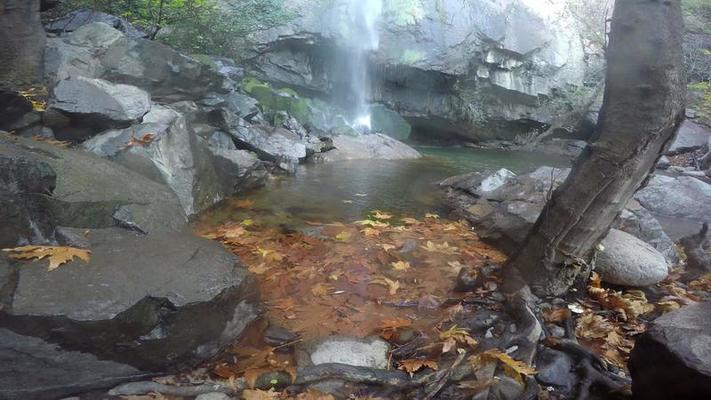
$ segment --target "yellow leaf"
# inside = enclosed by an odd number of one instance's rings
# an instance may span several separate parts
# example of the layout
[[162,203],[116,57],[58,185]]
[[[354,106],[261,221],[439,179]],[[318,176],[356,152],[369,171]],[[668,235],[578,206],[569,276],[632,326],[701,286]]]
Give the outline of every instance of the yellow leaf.
[[406,224],[409,225],[415,225],[420,223],[420,221],[414,218],[406,217],[405,218],[401,218],[401,221]]
[[497,349],[491,349],[481,353],[470,357],[468,361],[476,368],[483,362],[497,360],[503,365],[504,371],[506,374],[515,379],[520,383],[523,384],[523,375],[532,375],[536,374],[536,370],[525,363],[514,359],[507,354]]
[[72,260],[75,256],[87,263],[90,261],[91,251],[72,247],[54,246],[23,246],[2,250],[9,253],[9,257],[19,260],[43,259],[49,257],[49,264],[48,271],[51,271]]
[[472,337],[466,329],[458,327],[457,325],[454,325],[447,330],[440,332],[439,338],[444,341],[443,349],[442,352],[445,353],[455,348],[455,344],[465,345],[473,348],[477,345],[477,341]]
[[343,231],[341,232],[335,236],[335,239],[342,242],[348,242],[351,238],[352,234],[350,232],[346,231]]
[[386,277],[382,277],[380,278],[376,278],[369,283],[374,284],[383,285],[389,289],[389,294],[391,295],[395,295],[400,287],[400,283],[396,280],[392,280]]
[[438,244],[431,241],[427,241],[425,245],[420,247],[428,252],[435,252],[445,254],[458,254],[458,248],[454,246],[450,246],[448,242],[445,242],[441,244]]
[[395,262],[392,262],[391,265],[393,268],[393,269],[401,271],[407,270],[411,267],[409,263],[404,261],[399,261]]
[[241,225],[246,226],[250,226],[254,224],[254,221],[251,219],[246,219],[241,222]]
[[425,216],[425,218],[439,219],[440,217],[439,215],[432,213],[426,213]]
[[282,254],[273,250],[268,249],[264,249],[260,247],[256,247],[255,253],[260,255],[264,259],[268,262],[273,262],[271,261],[277,262],[282,261],[284,257]]
[[392,250],[396,248],[396,246],[389,244],[379,244],[377,245],[383,249],[383,250],[387,251]]
[[361,231],[366,237],[375,236],[379,236],[381,232],[378,230],[370,227],[366,227],[361,230]]
[[424,368],[429,368],[433,370],[438,370],[438,366],[437,362],[433,360],[423,359],[408,359],[399,361],[399,365],[398,369],[402,370],[410,374],[411,378],[414,374],[414,373]]
[[269,391],[265,391],[253,389],[247,389],[242,392],[242,400],[271,400],[279,398],[279,393],[271,389]]

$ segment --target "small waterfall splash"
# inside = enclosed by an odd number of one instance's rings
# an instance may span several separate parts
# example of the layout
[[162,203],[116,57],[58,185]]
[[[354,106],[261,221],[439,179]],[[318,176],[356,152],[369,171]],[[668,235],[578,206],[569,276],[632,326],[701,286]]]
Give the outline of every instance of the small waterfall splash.
[[368,102],[368,90],[370,86],[368,74],[368,57],[371,52],[378,50],[379,40],[378,23],[383,9],[382,0],[348,0],[348,21],[350,25],[349,46],[353,53],[352,58],[348,64],[349,75],[348,79],[352,98],[351,113],[351,124],[354,129],[368,132],[371,128],[371,117]]

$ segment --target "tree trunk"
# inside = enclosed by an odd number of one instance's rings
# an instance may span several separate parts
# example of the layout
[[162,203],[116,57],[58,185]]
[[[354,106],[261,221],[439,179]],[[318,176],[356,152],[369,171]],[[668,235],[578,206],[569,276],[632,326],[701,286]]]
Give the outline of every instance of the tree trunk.
[[0,0],[0,87],[21,87],[35,84],[41,81],[43,65],[43,58],[45,43],[45,33],[40,21],[40,0]]
[[507,266],[517,268],[534,293],[540,296],[561,295],[570,289],[578,279],[586,278],[590,271],[597,245],[606,234],[615,218],[650,174],[662,152],[674,137],[684,116],[685,98],[685,83],[682,48],[683,27],[680,0],[617,0],[613,16],[607,58],[606,85],[603,104],[593,141],[578,159],[566,181],[555,191],[520,250]]

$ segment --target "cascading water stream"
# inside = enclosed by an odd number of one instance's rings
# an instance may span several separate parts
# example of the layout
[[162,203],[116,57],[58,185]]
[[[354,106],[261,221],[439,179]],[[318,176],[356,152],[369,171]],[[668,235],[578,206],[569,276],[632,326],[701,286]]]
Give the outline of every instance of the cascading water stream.
[[349,46],[353,52],[352,58],[348,64],[349,74],[349,87],[353,101],[351,113],[351,126],[359,131],[371,131],[371,117],[368,102],[368,93],[370,85],[368,74],[368,57],[371,52],[378,50],[379,42],[378,24],[382,11],[382,0],[348,0],[348,21],[350,25]]

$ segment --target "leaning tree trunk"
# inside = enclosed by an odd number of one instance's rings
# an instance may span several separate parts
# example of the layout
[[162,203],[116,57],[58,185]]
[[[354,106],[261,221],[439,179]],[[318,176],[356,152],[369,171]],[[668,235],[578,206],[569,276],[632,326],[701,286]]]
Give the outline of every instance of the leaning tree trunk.
[[45,33],[40,21],[40,0],[0,0],[0,87],[20,87],[34,84],[40,81],[42,73]]
[[683,118],[685,103],[685,82],[682,49],[682,34],[683,28],[680,0],[617,0],[613,16],[607,58],[606,88],[594,140],[577,161],[566,181],[555,191],[523,245],[507,267],[516,267],[535,294],[542,296],[564,294],[578,279],[589,275],[596,247],[607,232],[616,217],[653,169],[660,155],[674,136]]

